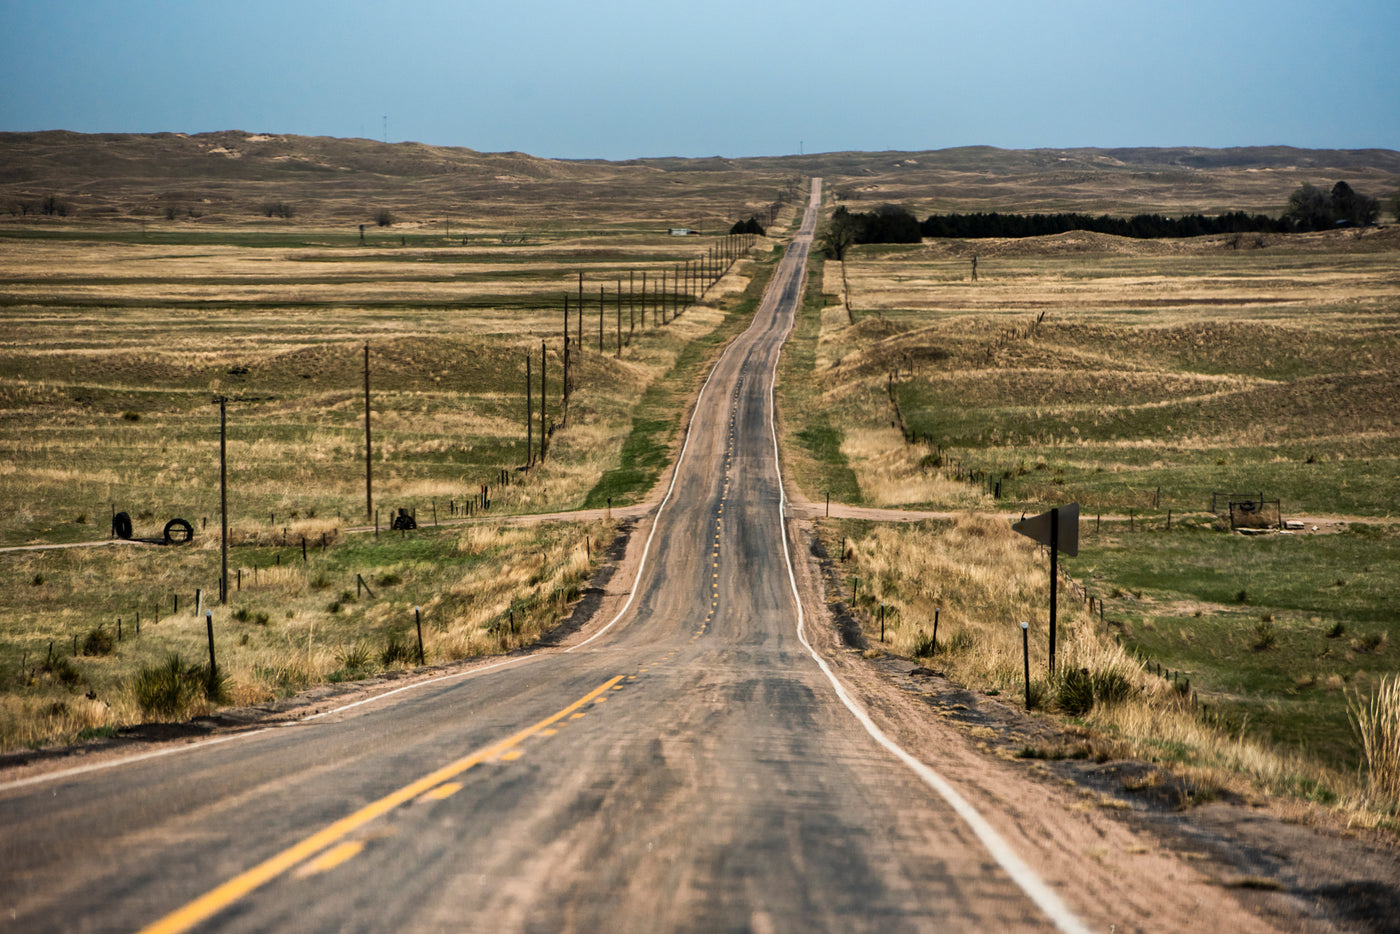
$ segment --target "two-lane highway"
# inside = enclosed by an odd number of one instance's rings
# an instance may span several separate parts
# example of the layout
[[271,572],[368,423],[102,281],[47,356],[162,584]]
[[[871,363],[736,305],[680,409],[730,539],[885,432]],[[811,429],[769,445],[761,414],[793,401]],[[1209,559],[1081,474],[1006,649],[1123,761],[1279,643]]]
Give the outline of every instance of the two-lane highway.
[[800,297],[821,192],[815,181],[807,217],[751,326],[720,358],[699,398],[667,497],[647,530],[647,555],[622,612],[577,637],[572,647],[448,679],[321,718],[99,770],[0,788],[0,927],[17,931],[463,931],[965,930],[1076,929],[1078,924],[1017,860],[940,796],[935,783],[864,729],[802,638],[773,429],[775,365]]

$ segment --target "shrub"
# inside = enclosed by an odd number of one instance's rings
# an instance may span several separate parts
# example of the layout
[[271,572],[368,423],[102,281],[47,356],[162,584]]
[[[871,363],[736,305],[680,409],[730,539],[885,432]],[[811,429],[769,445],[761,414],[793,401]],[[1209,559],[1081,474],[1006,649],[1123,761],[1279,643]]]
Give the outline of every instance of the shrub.
[[394,215],[386,209],[380,209],[375,216],[375,222],[377,226],[384,227],[392,226],[395,222]]
[[1134,686],[1127,676],[1118,669],[1109,669],[1102,671],[1096,672],[1094,676],[1094,688],[1096,701],[1105,706],[1110,706],[1122,703],[1129,699],[1134,692]]
[[82,674],[69,658],[65,656],[54,656],[50,655],[44,662],[42,670],[52,675],[65,686],[72,687],[82,682]]
[[340,652],[339,659],[342,669],[348,673],[359,673],[368,671],[371,665],[371,653],[368,647],[358,642]]
[[1094,705],[1094,696],[1093,683],[1089,670],[1085,668],[1068,668],[1060,673],[1054,686],[1056,706],[1072,716],[1079,716],[1088,713]]
[[1133,685],[1127,676],[1117,668],[1108,668],[1092,671],[1087,668],[1067,668],[1058,673],[1054,686],[1055,702],[1060,709],[1073,716],[1085,715],[1096,706],[1112,706],[1127,700],[1133,692]]
[[409,646],[397,632],[390,632],[384,647],[380,654],[382,664],[386,666],[397,664],[412,664],[416,659],[416,651]]
[[114,650],[115,643],[112,633],[105,628],[105,624],[101,624],[89,631],[83,640],[81,649],[84,656],[107,656]]
[[1369,786],[1371,794],[1384,798],[1393,804],[1400,804],[1400,676],[1392,676],[1382,680],[1379,689],[1369,700],[1363,703],[1358,699],[1348,703],[1350,717],[1363,747],[1368,768]]
[[207,666],[202,664],[185,664],[177,653],[172,653],[162,662],[154,666],[144,666],[136,677],[134,692],[137,702],[146,714],[180,719],[187,715],[190,707],[201,696],[211,700],[219,700],[225,693],[223,677],[211,685]]
[[1264,619],[1255,625],[1256,640],[1253,647],[1257,650],[1264,651],[1274,648],[1277,642],[1277,635],[1272,623]]
[[1388,640],[1388,634],[1384,632],[1376,632],[1367,634],[1357,639],[1352,640],[1350,647],[1358,653],[1382,653]]

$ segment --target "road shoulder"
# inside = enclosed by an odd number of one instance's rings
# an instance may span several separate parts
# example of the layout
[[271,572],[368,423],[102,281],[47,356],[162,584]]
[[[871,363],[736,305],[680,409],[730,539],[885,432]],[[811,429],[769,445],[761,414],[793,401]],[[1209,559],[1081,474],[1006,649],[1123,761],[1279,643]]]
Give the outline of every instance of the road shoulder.
[[1103,929],[1132,930],[1208,924],[1214,930],[1364,931],[1393,930],[1400,913],[1400,864],[1395,843],[1380,834],[1349,830],[1326,822],[1305,825],[1276,802],[1247,801],[1226,795],[1205,804],[1190,805],[1192,789],[1155,765],[1138,761],[1021,757],[1024,748],[1074,748],[1084,735],[1048,716],[1030,715],[1006,700],[973,692],[910,660],[871,650],[835,589],[832,566],[806,519],[789,522],[799,584],[808,613],[809,639],[884,732],[951,782],[1087,922]]

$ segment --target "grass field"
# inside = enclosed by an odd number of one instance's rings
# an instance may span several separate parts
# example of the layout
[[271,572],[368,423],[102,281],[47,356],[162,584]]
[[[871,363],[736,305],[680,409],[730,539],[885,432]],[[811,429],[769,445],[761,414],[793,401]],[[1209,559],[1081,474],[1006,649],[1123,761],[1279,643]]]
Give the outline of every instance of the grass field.
[[[1235,250],[1225,238],[1147,244],[1082,233],[1023,241],[932,241],[909,247],[858,247],[843,264],[827,261],[818,287],[823,298],[804,316],[810,357],[794,346],[791,365],[807,372],[784,390],[789,444],[820,437],[805,455],[826,464],[802,481],[814,499],[837,467],[857,478],[852,503],[1035,514],[1057,504],[1080,502],[1085,514],[1079,557],[1062,561],[1070,576],[1105,606],[1102,617],[1071,597],[1068,652],[1089,652],[1110,669],[1128,672],[1144,698],[1185,696],[1196,701],[1191,729],[1095,712],[1098,727],[1146,754],[1162,755],[1157,733],[1179,735],[1166,758],[1198,768],[1243,772],[1265,789],[1327,800],[1363,794],[1354,777],[1365,762],[1347,710],[1399,668],[1395,647],[1400,631],[1394,589],[1400,495],[1400,280],[1395,275],[1400,230],[1274,238],[1263,245]],[[1002,527],[969,519],[902,535],[861,524],[830,525],[824,533],[833,554],[844,536],[852,553],[843,575],[868,636],[878,631],[878,605],[885,602],[888,645],[906,655],[927,649],[934,607],[942,605],[946,639],[938,659],[969,684],[998,692],[1020,691],[1018,618],[1031,619],[1043,658],[1048,580],[1032,544]],[[1282,517],[1307,522],[1297,534],[1245,538],[1211,510],[1215,493],[1249,494],[1280,502]],[[1228,754],[1220,736],[1259,744],[1247,757]],[[1040,685],[1051,707],[1061,680]]]
[[[489,486],[491,517],[635,501],[651,488],[675,445],[686,400],[711,359],[751,315],[774,259],[766,242],[729,262],[709,261],[723,240],[631,232],[506,244],[372,243],[318,229],[173,231],[165,240],[96,226],[33,238],[13,229],[0,239],[0,308],[7,325],[0,355],[0,547],[107,540],[113,511],[129,513],[137,538],[158,537],[169,518],[186,517],[196,528],[195,544],[0,553],[11,587],[0,600],[0,749],[70,739],[145,719],[189,716],[222,703],[255,703],[324,681],[361,677],[418,660],[402,649],[412,606],[423,607],[428,662],[503,651],[535,639],[568,610],[614,527],[582,522],[511,531],[497,525],[433,528],[432,522],[482,514],[479,491]],[[227,396],[232,606],[215,610],[223,694],[212,701],[197,691],[164,708],[142,702],[140,672],[157,673],[174,652],[189,671],[207,655],[203,620],[193,615],[196,588],[208,604],[219,586],[219,410],[214,397]],[[384,534],[352,532],[365,524],[364,349],[370,347],[374,500]],[[538,463],[540,344],[545,346],[549,455]],[[570,300],[571,384],[567,419],[561,403],[564,296]],[[415,512],[421,528],[407,537],[386,530],[399,507]],[[531,358],[534,440],[525,440],[526,356]],[[704,259],[718,280],[687,277]],[[580,275],[584,314],[579,347]]]
[[[431,527],[491,484],[492,516],[636,501],[662,470],[693,383],[750,311],[775,255],[765,240],[686,313],[658,328],[636,293],[707,253],[733,221],[754,215],[790,230],[807,175],[823,175],[834,199],[862,211],[889,200],[916,211],[1278,211],[1303,180],[1383,195],[1400,184],[1396,153],[1287,150],[949,150],[927,153],[838,153],[769,159],[570,162],[429,146],[227,133],[106,136],[0,133],[0,319],[0,546],[105,539],[113,509],[128,511],[141,537],[181,515],[199,531],[194,545],[0,553],[9,586],[0,599],[0,748],[42,745],[417,663],[411,609],[422,606],[428,662],[504,650],[534,638],[563,613],[610,525]],[[990,509],[1029,512],[1077,499],[1093,522],[1067,571],[1106,605],[1103,618],[1074,599],[1064,602],[1062,671],[1093,676],[1033,677],[1036,702],[1082,721],[1101,754],[1131,753],[1193,769],[1203,788],[1244,775],[1255,789],[1357,804],[1366,820],[1394,820],[1394,804],[1366,804],[1347,709],[1397,668],[1393,585],[1400,458],[1397,444],[1397,230],[1143,243],[1095,235],[856,248],[845,263],[816,263],[779,385],[785,464],[810,498],[960,510],[960,520],[901,530],[868,523],[823,523],[828,550],[851,549],[840,576],[869,637],[885,603],[887,648],[929,660],[976,690],[1020,691],[1018,621],[1027,618],[1038,659],[1045,653],[1045,562]],[[198,678],[205,633],[189,601],[217,587],[217,395],[228,396],[233,568],[244,575],[230,608],[214,613],[224,675],[217,699],[180,693],[178,710],[148,706],[164,671],[179,685]],[[371,345],[376,504],[415,509],[423,528],[409,537],[349,531],[363,521],[363,344]],[[1249,539],[1228,534],[1208,508],[1216,492],[1260,493],[1322,532]],[[525,473],[525,355],[537,363],[545,341],[551,435],[548,460]],[[583,273],[585,318],[566,423],[560,396],[563,297],[576,298]],[[616,356],[618,288],[627,346]],[[596,344],[599,301],[606,306],[602,353]],[[292,219],[268,218],[268,205],[291,206]],[[64,212],[33,213],[50,196]]]

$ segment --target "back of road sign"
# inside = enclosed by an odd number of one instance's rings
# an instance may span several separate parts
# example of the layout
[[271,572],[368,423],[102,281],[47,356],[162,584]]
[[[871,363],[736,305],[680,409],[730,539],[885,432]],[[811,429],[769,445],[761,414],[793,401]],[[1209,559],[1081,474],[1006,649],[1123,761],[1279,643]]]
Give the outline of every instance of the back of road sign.
[[1058,512],[1057,551],[1072,556],[1077,556],[1079,532],[1079,503],[1072,503],[1054,510],[1013,523],[1013,530],[1032,539],[1041,544],[1049,546],[1051,542],[1052,512]]

